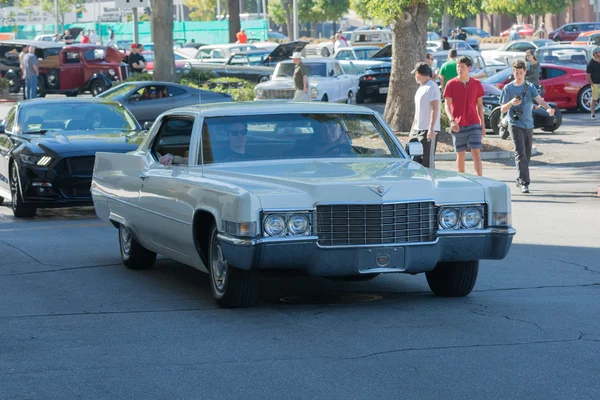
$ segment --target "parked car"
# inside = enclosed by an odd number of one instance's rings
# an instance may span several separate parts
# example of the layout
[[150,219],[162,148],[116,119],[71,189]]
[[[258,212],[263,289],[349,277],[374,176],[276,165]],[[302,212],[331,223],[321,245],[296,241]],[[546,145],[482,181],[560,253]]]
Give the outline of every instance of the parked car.
[[557,45],[540,48],[537,53],[538,61],[545,63],[549,63],[559,65],[586,65],[592,59],[593,55],[592,53],[595,46],[567,45],[561,45]]
[[343,67],[345,72],[352,75],[357,75],[361,74],[372,65],[380,63],[379,62],[370,58],[382,48],[375,46],[357,46],[355,47],[347,47],[339,49],[334,55],[333,58],[339,61]]
[[487,62],[492,60],[497,63],[501,63],[507,66],[511,66],[513,61],[517,59],[524,60],[526,51],[528,50],[532,50],[536,51],[543,47],[553,44],[555,43],[551,40],[547,39],[534,39],[528,40],[518,40],[505,43],[495,50],[485,50],[481,51],[481,55]]
[[116,101],[126,106],[141,124],[152,123],[158,116],[164,112],[175,108],[207,103],[228,102],[232,102],[232,97],[227,94],[203,90],[173,83],[156,81],[141,81],[137,82],[126,82],[99,95],[98,97],[109,100]]
[[46,42],[37,42],[24,40],[0,41],[0,71],[3,77],[9,80],[9,92],[18,93],[24,84],[21,78],[21,73],[19,63],[19,54],[24,46],[35,46],[38,60],[40,73],[38,77],[38,96],[43,97],[47,94],[65,94],[69,96],[75,96],[80,93],[89,92],[96,95],[110,88],[114,82],[123,80],[128,77],[128,66],[122,62],[123,55],[114,49],[90,44],[80,44],[66,45],[62,43]]
[[[409,156],[423,154],[420,143],[408,143],[406,152],[393,131],[375,111],[363,107],[302,103],[261,103],[253,102],[172,110],[159,118],[138,150],[128,154],[98,153],[92,185],[92,192],[97,216],[117,227],[122,263],[132,269],[152,268],[158,253],[208,273],[212,293],[217,305],[224,308],[250,306],[257,300],[259,274],[265,270],[302,270],[309,274],[334,279],[369,280],[383,273],[425,274],[431,291],[440,296],[458,297],[468,295],[475,286],[480,259],[503,259],[509,251],[515,231],[511,225],[510,190],[506,184],[491,179],[426,168],[410,160]],[[157,161],[165,154],[179,155],[185,162],[165,167]],[[245,148],[245,155],[232,156],[232,145]]]
[[[492,67],[488,67],[482,56],[477,51],[459,50],[457,53],[458,57],[467,56],[472,60],[472,66],[470,70],[469,75],[476,78],[481,79],[495,74],[496,69]],[[434,58],[433,69],[438,71],[444,63],[448,60],[448,55],[449,51],[438,51],[432,54]]]
[[389,79],[391,71],[391,62],[381,62],[371,66],[360,76],[359,83],[359,90],[356,97],[357,103],[362,104],[367,99],[386,98],[389,88]]
[[548,38],[555,41],[573,41],[583,32],[591,31],[596,30],[600,30],[600,23],[594,22],[577,22],[575,23],[569,23],[561,26],[548,34]]
[[[486,129],[492,130],[494,134],[498,135],[500,131],[499,125],[501,116],[501,107],[500,99],[501,91],[496,86],[483,82],[483,86],[485,94],[482,99],[484,107],[485,123]],[[534,106],[533,111],[534,129],[540,128],[544,131],[551,132],[555,131],[562,125],[562,115],[560,110],[556,104],[549,102],[549,106],[555,110],[555,114],[551,117],[547,111],[541,108]]]
[[[451,47],[460,50],[476,50],[468,41],[452,39],[449,39],[448,41]],[[441,40],[437,41],[427,41],[427,47],[432,48],[436,51],[441,50],[443,45]],[[474,47],[479,47],[479,43],[478,40]]]
[[532,24],[527,24],[519,25],[515,24],[510,28],[504,31],[500,34],[501,37],[508,36],[513,27],[517,27],[519,28],[519,32],[518,32],[521,37],[521,38],[528,37],[532,36],[535,30],[535,29]]
[[301,52],[307,44],[306,42],[296,41],[278,45],[274,50],[270,51],[261,50],[243,51],[238,52],[229,56],[227,60],[221,64],[207,63],[193,63],[191,68],[212,72],[218,77],[231,77],[245,79],[252,82],[257,83],[268,81],[278,62],[289,60],[294,52]]
[[222,45],[214,45],[204,46],[199,48],[194,59],[190,59],[189,61],[193,67],[202,63],[206,63],[221,64],[226,62],[230,58],[232,54],[249,51],[258,50],[256,46],[249,44],[226,44]]
[[[372,46],[383,47],[392,42],[391,30],[387,29],[365,29],[367,30],[357,29],[349,32],[349,37],[345,35],[349,46]],[[330,39],[317,44],[311,44],[307,45],[304,51],[307,57],[313,56],[328,57],[334,54],[334,45]]]
[[[189,72],[191,69],[191,65],[186,59],[186,58],[175,52],[174,54],[175,64],[175,70],[177,74]],[[146,71],[151,74],[153,74],[154,58],[154,51],[149,51],[143,50],[142,55],[146,61]]]
[[371,56],[371,59],[374,60],[378,61],[391,62],[392,58],[392,45],[390,44],[385,46],[380,50]]
[[574,45],[579,45],[596,46],[600,45],[600,30],[592,30],[594,31],[585,32],[581,33],[572,43]]
[[[312,101],[337,102],[354,103],[358,90],[358,78],[354,75],[349,75],[345,73],[343,68],[339,62],[330,58],[314,58],[302,60],[308,71],[308,77],[309,91]],[[255,100],[290,100],[294,98],[293,79],[294,65],[292,61],[288,60],[278,64],[275,69],[272,80],[260,83],[254,88],[255,96]]]
[[479,28],[475,27],[464,27],[463,25],[462,30],[464,31],[470,36],[476,36],[481,38],[490,37],[490,33],[487,32]]
[[92,205],[90,187],[96,151],[123,153],[135,150],[145,135],[135,118],[126,108],[117,102],[100,99],[34,99],[20,102],[10,109],[0,128],[0,205],[4,199],[12,202],[12,211],[16,217],[33,217],[38,208],[47,208]]
[[[579,109],[585,112],[590,112],[592,92],[586,77],[585,65],[560,65],[541,63],[542,70],[540,83],[544,88],[545,92],[544,97],[545,101],[555,103],[559,109]],[[493,84],[501,89],[511,81],[512,69],[508,68],[484,80],[485,83]],[[597,104],[596,110],[600,110],[600,104]]]
[[428,32],[427,35],[427,41],[434,41],[441,40],[441,36],[438,33],[434,32]]

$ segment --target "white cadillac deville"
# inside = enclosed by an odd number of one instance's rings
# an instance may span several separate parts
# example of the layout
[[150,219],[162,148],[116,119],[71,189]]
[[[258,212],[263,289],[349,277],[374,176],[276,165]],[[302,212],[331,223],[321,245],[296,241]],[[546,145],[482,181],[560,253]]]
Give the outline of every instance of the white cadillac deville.
[[[343,67],[338,60],[327,58],[302,59],[307,68],[309,92],[312,101],[354,103],[358,92],[359,80],[358,75],[350,75],[345,72]],[[277,64],[271,80],[255,85],[255,100],[292,100],[295,92],[293,88],[293,76],[295,64],[291,61],[285,61]]]
[[212,293],[220,307],[237,307],[251,305],[256,301],[258,276],[261,270],[302,270],[317,276],[366,280],[383,273],[425,273],[431,291],[440,296],[464,296],[470,293],[476,281],[480,259],[503,259],[508,252],[515,232],[511,225],[510,193],[506,184],[494,180],[441,170],[427,169],[412,161],[388,126],[371,110],[358,106],[309,103],[224,103],[171,110],[160,116],[137,151],[127,154],[97,153],[92,184],[92,194],[98,216],[118,228],[122,261],[128,268],[143,269],[152,267],[159,253],[210,274]]

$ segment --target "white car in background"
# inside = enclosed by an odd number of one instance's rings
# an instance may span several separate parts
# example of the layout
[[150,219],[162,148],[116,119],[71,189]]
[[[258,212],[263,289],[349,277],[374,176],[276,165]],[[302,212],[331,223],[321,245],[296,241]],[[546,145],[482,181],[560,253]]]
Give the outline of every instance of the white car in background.
[[[346,74],[339,61],[329,58],[303,59],[308,71],[308,79],[309,91],[312,101],[335,102],[354,103],[358,90],[358,76]],[[255,100],[292,100],[294,96],[293,82],[294,64],[291,60],[278,63],[275,69],[271,80],[257,85],[254,90],[255,94]]]
[[343,67],[345,72],[352,75],[357,75],[361,74],[370,67],[382,62],[378,60],[372,60],[371,57],[376,53],[382,49],[377,46],[358,46],[356,47],[347,47],[341,48],[334,54],[333,58],[339,61]]
[[541,48],[555,44],[551,39],[533,39],[531,40],[518,40],[506,43],[494,50],[484,50],[480,52],[482,56],[488,63],[488,60],[496,64],[501,63],[508,67],[517,59],[525,60],[525,54],[527,50],[533,50],[537,52]]

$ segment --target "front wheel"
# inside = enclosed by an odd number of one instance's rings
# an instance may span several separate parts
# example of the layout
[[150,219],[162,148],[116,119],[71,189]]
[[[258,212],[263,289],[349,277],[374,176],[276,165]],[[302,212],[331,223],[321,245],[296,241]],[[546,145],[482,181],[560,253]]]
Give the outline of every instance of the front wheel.
[[108,85],[107,84],[104,80],[100,79],[95,79],[90,85],[90,91],[93,96],[97,96],[102,93],[108,89]]
[[[577,100],[578,107],[581,111],[586,112],[590,112],[591,110],[592,90],[590,85],[587,85],[579,92]],[[600,108],[600,102],[597,102],[595,109],[597,112]]]
[[4,201],[4,198],[2,197],[0,197],[0,205],[2,205]]
[[363,92],[359,90],[357,93],[356,98],[356,102],[359,104],[363,104],[365,101],[365,97]]
[[494,135],[499,135],[500,131],[499,125],[501,116],[501,112],[500,108],[496,108],[491,114],[489,118],[490,124],[490,126],[493,131]]
[[36,208],[28,204],[24,203],[22,196],[21,197],[20,183],[17,166],[14,162],[12,165],[11,172],[10,186],[12,201],[12,210],[15,217],[20,218],[32,218],[36,213]]
[[478,274],[479,260],[471,261],[447,262],[440,262],[436,265],[435,269],[426,273],[427,282],[432,292],[439,296],[450,297],[463,297],[470,294],[476,282]]
[[251,306],[256,302],[258,295],[258,277],[255,270],[242,270],[229,265],[227,260],[224,255],[218,239],[218,232],[215,224],[212,224],[209,237],[208,256],[208,269],[210,276],[210,283],[213,296],[218,306],[222,308],[235,308]]
[[127,268],[139,270],[148,269],[152,268],[156,260],[157,254],[145,248],[134,238],[130,229],[121,224],[119,227],[119,239],[121,258],[122,262]]
[[9,91],[11,93],[19,93],[19,92],[21,88],[21,82],[20,78],[16,73],[11,71],[7,73],[4,77],[7,81],[8,79]]

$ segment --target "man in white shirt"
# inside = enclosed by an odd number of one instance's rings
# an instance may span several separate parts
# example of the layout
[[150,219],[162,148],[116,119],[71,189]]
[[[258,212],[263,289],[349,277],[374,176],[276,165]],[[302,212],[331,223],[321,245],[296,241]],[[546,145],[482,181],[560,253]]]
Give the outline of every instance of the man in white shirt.
[[341,31],[338,31],[336,35],[336,40],[334,44],[334,52],[337,52],[340,48],[347,47],[348,47],[348,43],[345,37],[343,36]]
[[434,168],[434,164],[436,144],[436,136],[440,130],[440,111],[441,95],[440,90],[437,84],[431,80],[432,71],[429,65],[423,62],[419,62],[411,72],[415,77],[416,82],[420,85],[414,97],[415,105],[415,114],[409,137],[410,142],[419,141],[423,146],[423,157],[415,157],[415,161],[419,162],[425,167],[430,168]]

